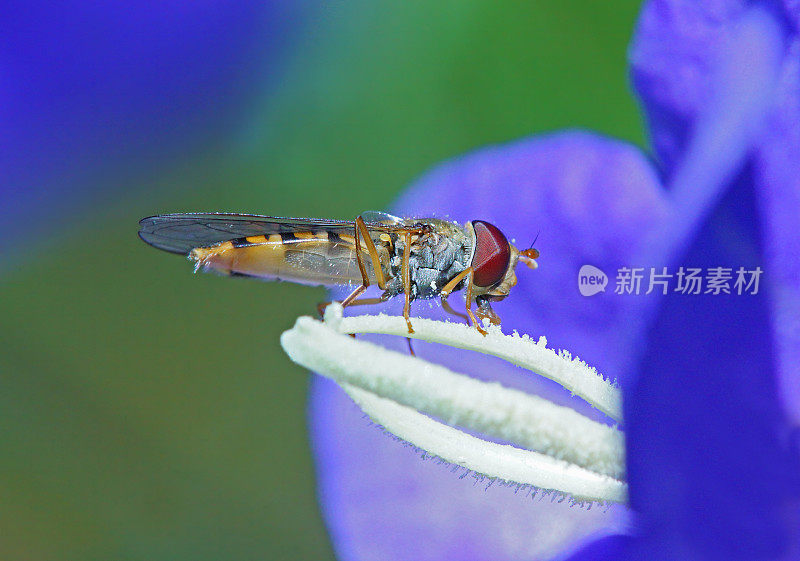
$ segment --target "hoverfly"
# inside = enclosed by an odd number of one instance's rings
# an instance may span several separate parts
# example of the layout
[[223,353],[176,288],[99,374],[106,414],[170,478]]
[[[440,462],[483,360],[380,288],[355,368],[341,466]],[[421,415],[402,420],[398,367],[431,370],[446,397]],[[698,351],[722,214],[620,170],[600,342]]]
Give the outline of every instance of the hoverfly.
[[[504,299],[516,282],[515,267],[520,260],[534,270],[539,253],[533,248],[520,251],[511,244],[497,227],[485,221],[475,220],[463,225],[435,218],[401,218],[370,210],[351,221],[273,217],[256,215],[215,213],[169,214],[147,217],[140,221],[139,237],[156,248],[188,256],[195,264],[195,270],[212,270],[233,276],[255,277],[265,280],[281,280],[310,285],[328,285],[349,284],[358,286],[341,302],[343,306],[381,303],[403,293],[405,301],[403,313],[410,334],[414,332],[410,318],[410,304],[412,300],[440,297],[444,309],[471,322],[481,333],[485,333],[472,310],[472,302],[476,303],[478,316],[498,325],[500,321],[490,302]],[[466,288],[466,315],[457,312],[446,302],[450,292]],[[373,283],[384,292],[379,298],[358,298]]]

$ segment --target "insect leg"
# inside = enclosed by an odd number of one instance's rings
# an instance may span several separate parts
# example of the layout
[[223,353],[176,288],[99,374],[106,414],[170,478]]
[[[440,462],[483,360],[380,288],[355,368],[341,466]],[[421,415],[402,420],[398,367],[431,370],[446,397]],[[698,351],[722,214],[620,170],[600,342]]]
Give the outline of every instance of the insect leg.
[[368,231],[365,223],[362,217],[358,216],[356,220],[356,239],[358,239],[360,231],[369,252],[376,277],[378,286],[384,291],[386,287],[386,280],[382,270],[380,260],[375,246]]
[[473,275],[473,271],[472,267],[468,267],[461,272],[448,282],[442,289],[440,293],[442,300],[444,306],[449,307],[446,303],[447,298],[451,292],[465,277],[467,278],[466,309],[468,315],[479,332],[485,335],[487,333],[481,326],[476,319],[471,309],[472,297]]
[[410,264],[409,266],[410,256],[411,234],[407,231],[404,235],[404,247],[402,269],[404,290],[405,300],[403,313],[408,329],[408,333],[414,333],[410,320],[410,299],[411,287]]
[[[349,306],[367,305],[371,305],[383,303],[389,300],[393,296],[387,292],[378,297],[370,298],[362,298],[354,300],[350,302]],[[412,346],[411,338],[406,337],[408,347],[409,351],[412,356],[416,356],[416,355]],[[352,337],[355,338],[355,334],[351,334]],[[324,312],[324,306],[323,309]]]
[[[374,305],[386,302],[392,297],[392,294],[385,292],[380,297],[364,298],[358,298],[353,300],[348,303],[348,307],[364,305]],[[325,308],[332,303],[332,300],[318,304],[318,312],[321,318],[324,314]]]
[[354,306],[365,305],[373,305],[383,303],[391,298],[391,294],[385,293],[379,297],[365,298],[361,298],[353,300],[349,303],[350,307]]
[[357,297],[365,291],[369,283],[365,283],[358,287],[352,292],[343,300],[341,302],[342,306],[345,307],[349,306]]
[[[360,299],[356,300],[357,297],[366,290],[366,287],[362,285],[357,288],[344,299],[340,303],[345,307],[354,305],[358,305],[361,301],[370,299]],[[334,302],[332,301],[326,301],[318,304],[317,306],[317,310],[320,317],[324,317],[324,312],[328,305]]]
[[[354,239],[356,259],[362,278],[362,284],[347,296],[341,303],[343,307],[365,304],[375,304],[383,302],[390,297],[386,293],[378,298],[357,299],[371,284],[368,277],[366,269],[362,260],[359,225],[363,228],[364,239],[372,258],[374,267],[379,281],[379,285],[382,289],[386,287],[381,285],[381,281],[385,286],[385,282],[378,258],[377,251],[368,233],[363,219],[359,216],[356,221],[354,229]],[[317,309],[321,318],[324,314],[324,310],[331,302],[329,301],[318,304]]]
[[478,304],[476,310],[475,314],[480,320],[489,319],[490,323],[494,325],[501,325],[501,320],[499,316],[492,308],[490,302],[479,298],[476,302]]
[[347,296],[341,303],[344,308],[352,304],[352,302],[370,286],[370,282],[367,273],[366,269],[362,260],[358,223],[356,222],[354,229],[354,239],[356,259],[362,278],[362,284]]
[[[365,304],[376,304],[386,301],[390,296],[385,293],[380,297],[376,298],[356,299],[371,285],[366,269],[362,260],[361,249],[361,240],[362,234],[371,258],[380,289],[385,289],[385,278],[380,267],[379,257],[362,217],[360,215],[356,220],[354,228],[354,239],[356,259],[362,279],[362,284],[347,296],[341,303],[343,307]],[[324,310],[331,302],[320,303],[317,308],[320,316],[324,316]]]
[[458,274],[445,285],[440,292],[442,306],[447,312],[465,319],[465,320],[469,326],[470,321],[468,316],[454,310],[450,305],[447,299],[449,295],[452,291],[463,279],[469,273],[469,269],[466,269]]
[[465,321],[470,326],[470,321],[467,315],[457,311],[450,305],[446,297],[442,297],[441,302],[442,306],[446,312],[459,317]]
[[361,291],[355,291],[342,302],[342,306],[346,306],[345,301],[350,302],[359,294],[365,290],[370,284],[366,270],[362,260],[360,240],[358,221],[360,217],[358,218],[354,227],[354,238],[356,259],[362,278],[362,284]]
[[472,269],[470,266],[462,271],[454,277],[441,289],[440,293],[441,299],[446,299],[449,295],[455,288],[465,277],[471,273]]
[[472,299],[473,275],[473,270],[471,266],[468,269],[469,272],[467,284],[466,303],[466,310],[468,314],[474,323],[475,327],[481,334],[485,336],[487,335],[487,331],[483,329],[481,325],[477,320],[474,315],[471,309]]

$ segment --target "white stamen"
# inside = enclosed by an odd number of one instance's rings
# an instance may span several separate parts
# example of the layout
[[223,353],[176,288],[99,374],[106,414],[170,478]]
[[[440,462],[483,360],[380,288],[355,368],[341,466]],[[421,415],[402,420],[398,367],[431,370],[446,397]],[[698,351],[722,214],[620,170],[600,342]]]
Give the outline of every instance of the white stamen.
[[[299,318],[294,328],[282,334],[281,343],[291,359],[338,382],[373,420],[394,434],[429,453],[487,476],[566,493],[578,500],[624,502],[627,487],[624,481],[624,442],[620,430],[593,421],[568,408],[558,406],[542,398],[452,372],[446,368],[345,335],[350,332],[367,332],[407,334],[404,318],[380,315],[343,318],[341,306],[333,303],[326,311],[325,324],[307,317]],[[504,336],[495,328],[485,337],[467,326],[414,318],[415,337],[491,354],[546,375],[593,402],[600,402],[608,412],[618,414],[620,400],[618,390],[585,364],[547,349],[543,340],[536,344],[526,336]],[[422,413],[514,445],[502,445],[480,439],[427,417]]]
[[464,324],[438,321],[422,318],[412,318],[415,334],[409,334],[403,317],[382,314],[346,317],[332,304],[326,310],[325,321],[341,333],[363,333],[384,334],[415,338],[495,356],[554,381],[575,395],[583,399],[615,421],[622,422],[622,397],[618,387],[607,380],[593,368],[577,358],[573,358],[567,353],[557,353],[546,346],[546,338],[540,337],[536,343],[527,335],[514,334],[510,336],[502,334],[500,327],[487,325],[488,335],[483,336],[475,329]]
[[544,489],[556,490],[571,496],[577,501],[599,501],[623,503],[627,500],[627,485],[619,480],[593,472],[539,453],[485,441],[422,415],[413,409],[354,386],[343,384],[343,388],[367,415],[374,421],[396,436],[451,463],[488,477]]

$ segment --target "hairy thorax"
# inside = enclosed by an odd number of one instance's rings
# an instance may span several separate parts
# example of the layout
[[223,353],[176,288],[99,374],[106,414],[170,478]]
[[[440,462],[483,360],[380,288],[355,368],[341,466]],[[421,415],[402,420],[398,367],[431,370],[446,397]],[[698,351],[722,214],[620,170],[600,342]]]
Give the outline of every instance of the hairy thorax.
[[[411,299],[429,299],[439,295],[443,286],[468,266],[472,253],[472,242],[466,230],[462,226],[443,220],[430,218],[417,221],[431,226],[431,232],[418,236],[412,236],[410,249],[409,266],[411,277]],[[405,242],[402,237],[398,237],[392,249],[390,264],[391,279],[387,286],[387,291],[394,295],[403,293],[402,267]],[[465,282],[461,282],[456,289],[462,289]]]

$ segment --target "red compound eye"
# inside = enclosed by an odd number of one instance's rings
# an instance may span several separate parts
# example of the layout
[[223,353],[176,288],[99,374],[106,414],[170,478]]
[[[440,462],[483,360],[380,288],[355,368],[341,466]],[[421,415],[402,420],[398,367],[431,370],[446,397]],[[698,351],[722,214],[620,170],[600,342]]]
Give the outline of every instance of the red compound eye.
[[475,232],[476,246],[472,264],[474,272],[473,281],[474,285],[485,288],[497,285],[504,277],[507,271],[510,259],[510,249],[507,239],[497,227],[485,221],[476,220],[471,222]]

